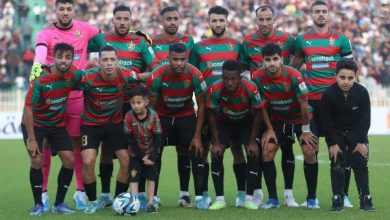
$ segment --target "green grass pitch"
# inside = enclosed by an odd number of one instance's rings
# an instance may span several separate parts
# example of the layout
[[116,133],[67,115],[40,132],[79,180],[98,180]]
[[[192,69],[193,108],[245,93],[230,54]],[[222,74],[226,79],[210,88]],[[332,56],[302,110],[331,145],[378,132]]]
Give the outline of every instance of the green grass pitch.
[[[339,213],[333,213],[328,211],[331,205],[331,194],[329,168],[329,162],[325,145],[321,144],[319,156],[320,165],[317,195],[320,201],[321,210],[309,210],[302,208],[290,208],[282,207],[276,210],[247,210],[235,208],[234,204],[236,192],[236,184],[232,168],[232,158],[229,149],[225,153],[225,196],[228,208],[218,211],[202,211],[177,207],[179,184],[176,163],[176,155],[173,147],[169,147],[164,150],[163,164],[159,194],[162,200],[162,206],[157,214],[138,213],[136,217],[117,217],[111,209],[104,210],[94,215],[89,215],[79,212],[72,216],[64,216],[46,212],[40,219],[115,219],[125,218],[148,219],[270,219],[359,219],[390,219],[390,176],[388,171],[390,167],[390,136],[370,136],[370,160],[369,165],[371,193],[373,197],[373,202],[378,211],[371,213],[362,212],[358,208],[358,198],[353,175],[351,181],[350,198],[355,207]],[[33,205],[33,200],[28,178],[29,160],[22,141],[0,141],[1,156],[0,177],[0,193],[1,197],[0,206],[0,219],[29,219],[28,211]],[[295,144],[294,151],[297,157],[296,164],[296,171],[294,183],[294,194],[297,202],[301,203],[306,195],[306,190],[303,172],[302,160],[299,160],[300,150]],[[49,185],[49,192],[51,203],[55,200],[56,180],[59,168],[59,158],[53,158],[53,162]],[[276,160],[278,174],[277,179],[279,200],[283,203],[283,179],[280,164],[280,152]],[[73,206],[72,197],[75,190],[73,182],[66,197],[67,204]],[[213,199],[214,193],[211,177],[209,183],[209,190]],[[111,186],[113,193],[116,180],[113,176]],[[267,199],[267,193],[263,179],[263,190]],[[191,179],[190,192],[193,196],[192,177]],[[98,193],[100,184],[98,181]],[[115,169],[119,166],[115,164]]]

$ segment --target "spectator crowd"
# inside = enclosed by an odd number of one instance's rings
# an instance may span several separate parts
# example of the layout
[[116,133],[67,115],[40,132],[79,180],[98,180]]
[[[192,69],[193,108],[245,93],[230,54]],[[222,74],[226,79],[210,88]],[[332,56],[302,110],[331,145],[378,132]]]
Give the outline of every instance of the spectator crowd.
[[[78,19],[87,21],[104,31],[111,31],[111,21],[113,8],[119,4],[129,5],[132,10],[133,30],[142,30],[151,35],[158,34],[161,30],[159,18],[160,9],[169,5],[177,7],[181,13],[182,23],[179,31],[193,36],[196,41],[212,35],[207,22],[209,8],[214,5],[223,5],[229,9],[229,27],[228,34],[232,37],[242,41],[245,35],[257,30],[254,10],[259,6],[265,4],[272,5],[276,11],[276,28],[289,32],[295,36],[312,25],[312,21],[310,17],[310,1],[300,0],[230,0],[226,1],[218,0],[175,0],[171,1],[167,0],[75,0]],[[359,64],[359,79],[368,83],[390,86],[390,19],[390,0],[327,0],[330,7],[330,16],[333,27],[345,33],[351,41],[355,59]],[[32,65],[34,54],[32,38],[34,25],[43,27],[45,23],[53,22],[55,18],[54,4],[56,0],[46,0],[45,6],[41,7],[37,0],[29,5],[24,0],[0,0],[0,88],[8,88],[15,84],[15,79],[20,84],[22,78],[26,79]],[[32,13],[32,19],[28,19],[28,14]]]

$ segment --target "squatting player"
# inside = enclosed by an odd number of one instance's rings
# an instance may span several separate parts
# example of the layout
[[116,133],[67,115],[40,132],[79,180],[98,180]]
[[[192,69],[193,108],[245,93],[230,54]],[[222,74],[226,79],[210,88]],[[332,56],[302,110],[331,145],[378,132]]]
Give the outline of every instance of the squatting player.
[[[150,94],[151,105],[156,111],[159,114],[164,136],[168,141],[168,145],[173,145],[177,146],[177,155],[183,157],[188,155],[191,160],[195,191],[195,200],[198,209],[207,209],[208,205],[203,197],[203,177],[204,173],[203,154],[203,149],[201,141],[201,130],[204,119],[204,94],[206,93],[207,87],[199,70],[195,67],[187,63],[187,50],[184,44],[180,43],[174,43],[169,46],[169,64],[162,65],[156,68],[151,74],[147,81],[147,88]],[[194,106],[192,98],[194,92],[198,108],[196,116],[195,115]],[[161,149],[161,156],[163,151]]]
[[[306,97],[308,92],[306,85],[301,75],[297,70],[282,64],[282,50],[279,45],[270,43],[264,46],[262,52],[264,67],[258,70],[253,73],[253,78],[266,101],[268,110],[270,114],[272,127],[273,132],[264,132],[262,140],[263,166],[264,178],[268,189],[269,199],[262,207],[263,209],[278,208],[279,204],[276,187],[276,169],[274,160],[277,150],[282,146],[288,146],[293,144],[296,135],[299,139],[305,163],[309,165],[316,163],[317,137],[316,138],[310,130],[315,128],[310,125],[310,116],[309,109]],[[305,174],[308,191],[308,208],[318,208],[313,203],[315,204],[315,192],[313,192],[313,183],[312,179],[316,176],[312,173],[307,173],[307,168]]]
[[[212,36],[195,44],[191,52],[189,62],[201,71],[206,83],[209,89],[213,84],[222,77],[222,66],[225,60],[238,60],[241,46],[241,42],[226,36],[226,31],[228,23],[228,10],[220,6],[214,6],[208,10],[209,17],[208,21],[212,32]],[[234,159],[233,164],[233,168],[236,178],[238,191],[236,199],[236,207],[242,207],[245,201],[245,179],[246,163],[242,148],[242,144],[239,139],[235,140],[232,140],[231,149]],[[208,208],[212,210],[218,210],[226,207],[223,190],[223,184],[224,178],[222,170],[224,169],[223,164],[223,160],[215,160],[215,157],[212,157],[211,168],[211,172],[216,193],[217,200]],[[207,186],[208,188],[208,182],[209,164],[207,160],[208,151],[211,139],[208,123],[205,124],[202,130],[202,142],[206,150],[205,169],[206,171],[204,187],[206,197],[208,197]],[[219,173],[221,175],[214,175]]]

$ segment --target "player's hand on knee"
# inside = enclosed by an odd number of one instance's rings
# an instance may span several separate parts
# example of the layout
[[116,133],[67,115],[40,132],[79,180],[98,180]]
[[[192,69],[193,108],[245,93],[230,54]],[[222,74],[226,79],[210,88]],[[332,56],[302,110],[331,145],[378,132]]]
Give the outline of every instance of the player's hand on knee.
[[189,151],[190,151],[194,150],[195,152],[195,156],[198,157],[202,157],[203,155],[203,148],[201,140],[201,138],[194,137],[191,142],[189,149]]
[[255,157],[255,158],[259,157],[259,148],[257,144],[255,143],[251,143],[251,141],[248,145],[247,151],[248,149],[248,153],[251,157]]
[[32,139],[28,139],[27,142],[27,149],[29,153],[32,156],[30,157],[35,157],[41,154],[41,152],[40,151],[37,143],[36,140]]
[[368,149],[366,145],[367,144],[362,143],[358,143],[355,148],[353,152],[353,153],[358,152],[364,157],[367,158],[368,154]]
[[30,82],[34,80],[40,76],[42,72],[42,64],[38,63],[34,63],[31,69],[30,76],[29,75],[29,80]]
[[333,159],[333,162],[336,163],[338,155],[338,154],[342,154],[342,151],[341,150],[337,144],[333,145],[329,148],[329,150],[330,158]]
[[263,149],[268,145],[271,139],[273,139],[275,142],[275,144],[279,144],[278,143],[276,136],[276,135],[273,129],[267,129],[264,133],[261,140],[261,145]]
[[313,150],[317,150],[317,148],[318,138],[311,132],[303,132],[300,137],[299,139],[301,144],[303,145],[306,144],[313,148]]
[[224,147],[225,146],[223,146],[219,143],[215,143],[214,145],[213,143],[210,149],[211,152],[214,157],[217,157],[221,155],[223,151]]

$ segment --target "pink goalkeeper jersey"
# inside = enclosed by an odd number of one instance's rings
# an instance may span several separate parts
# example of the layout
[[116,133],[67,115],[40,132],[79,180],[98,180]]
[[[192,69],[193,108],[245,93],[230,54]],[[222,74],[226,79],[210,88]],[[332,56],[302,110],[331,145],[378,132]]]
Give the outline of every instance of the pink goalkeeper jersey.
[[[84,70],[87,65],[87,51],[88,41],[100,32],[99,29],[89,24],[90,23],[74,20],[73,19],[71,28],[66,29],[62,29],[58,27],[55,23],[46,27],[38,33],[36,40],[36,46],[47,46],[47,54],[46,59],[44,64],[49,65],[53,64],[54,54],[54,46],[58,43],[68,43],[74,47],[74,61],[73,65],[80,69]],[[82,92],[78,91],[71,91],[69,98],[78,98],[82,97]],[[39,56],[39,54],[36,55]]]

